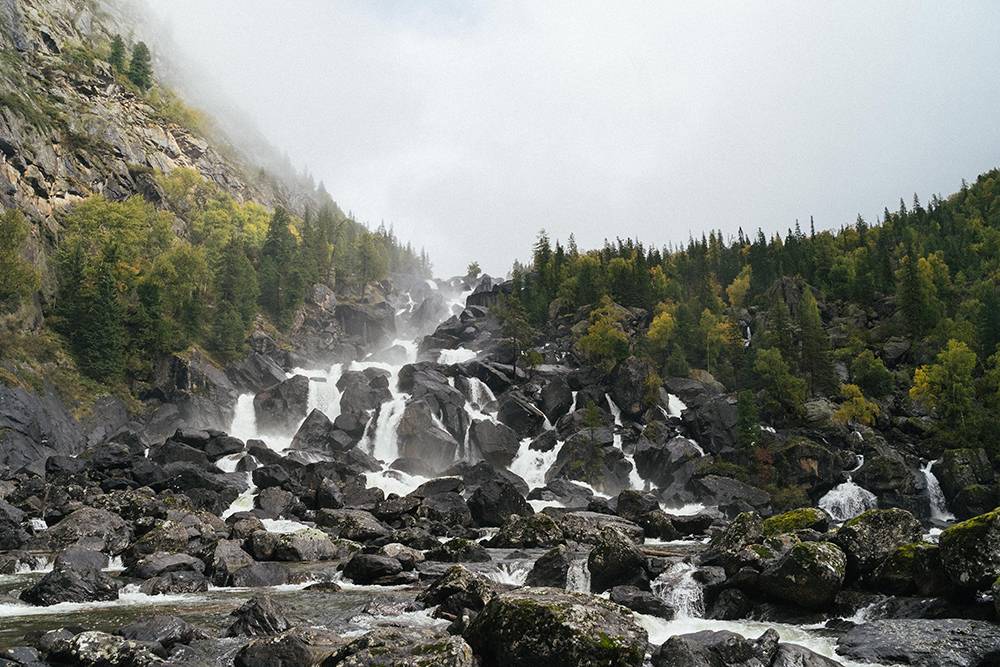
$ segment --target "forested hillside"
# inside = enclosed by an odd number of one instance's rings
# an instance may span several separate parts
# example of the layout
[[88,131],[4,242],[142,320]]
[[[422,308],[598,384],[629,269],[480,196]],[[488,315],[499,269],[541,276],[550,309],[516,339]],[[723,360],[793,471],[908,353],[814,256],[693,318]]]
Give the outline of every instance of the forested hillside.
[[515,266],[512,289],[528,320],[547,338],[564,333],[572,337],[572,353],[583,361],[609,370],[633,353],[648,361],[656,377],[647,378],[652,391],[664,377],[708,374],[738,396],[741,438],[748,447],[760,442],[757,415],[767,424],[789,427],[822,421],[825,411],[842,424],[871,425],[903,442],[913,441],[916,455],[934,458],[945,447],[982,447],[1000,464],[1000,446],[994,434],[1000,399],[1000,173],[995,169],[945,199],[935,196],[924,206],[917,198],[871,223],[861,218],[835,231],[795,228],[768,238],[761,232],[727,239],[715,231],[678,249],[658,248],[632,240],[617,240],[595,250],[581,251],[571,236],[567,245],[539,234],[529,266]]
[[0,381],[39,390],[48,382],[73,401],[88,400],[109,389],[124,396],[140,395],[152,381],[157,365],[169,355],[196,347],[223,364],[246,353],[248,336],[257,328],[281,340],[313,285],[324,285],[345,300],[382,298],[365,290],[391,273],[429,275],[428,257],[399,242],[390,229],[365,227],[344,214],[322,186],[297,173],[270,173],[247,162],[219,122],[188,106],[158,78],[155,62],[162,62],[105,3],[32,0],[4,14],[0,92],[0,184]]

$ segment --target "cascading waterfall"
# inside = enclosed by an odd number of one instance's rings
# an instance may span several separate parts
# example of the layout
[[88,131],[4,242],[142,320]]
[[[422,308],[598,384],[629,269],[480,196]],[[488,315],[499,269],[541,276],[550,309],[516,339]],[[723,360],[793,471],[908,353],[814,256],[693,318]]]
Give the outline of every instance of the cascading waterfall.
[[863,455],[857,455],[858,463],[856,467],[845,473],[846,481],[833,488],[819,500],[818,504],[820,508],[827,512],[836,522],[841,523],[857,516],[866,511],[877,507],[877,498],[874,494],[853,482],[851,474],[861,468],[865,464]]
[[581,557],[571,561],[567,574],[567,590],[578,592],[589,593],[591,577],[587,557]]
[[529,573],[533,566],[533,561],[517,561],[513,562],[502,562],[498,563],[496,569],[484,574],[487,578],[498,583],[515,586],[523,586]]
[[256,438],[257,436],[256,416],[253,404],[254,398],[254,393],[246,393],[239,396],[237,402],[232,423],[229,430],[229,434],[244,441]]
[[362,440],[361,447],[368,450],[371,455],[389,465],[399,456],[398,437],[398,426],[404,414],[407,396],[403,393],[384,403],[380,407],[374,429],[364,437],[368,440]]
[[631,470],[629,474],[629,481],[632,489],[641,490],[645,488],[645,482],[639,474],[637,468],[633,455],[624,453],[622,449],[622,436],[618,431],[623,425],[621,418],[621,410],[615,403],[608,393],[604,395],[614,420],[615,430],[613,437],[615,447],[623,452],[625,460],[629,462],[631,466]]
[[697,568],[690,563],[678,562],[672,565],[655,579],[651,583],[651,589],[654,594],[673,608],[677,617],[698,618],[704,616],[704,606],[703,587],[694,577]]
[[475,359],[479,355],[476,351],[461,347],[453,349],[444,349],[440,351],[438,358],[438,363],[446,365],[458,364]]
[[937,463],[937,460],[931,460],[926,465],[920,468],[925,478],[927,488],[930,510],[931,519],[936,522],[943,523],[951,522],[955,520],[955,515],[948,510],[947,502],[939,481],[932,471],[932,467]]
[[546,486],[545,477],[546,473],[555,461],[563,445],[563,441],[557,441],[556,445],[548,451],[539,451],[530,449],[531,437],[522,440],[517,454],[509,467],[510,471],[524,479],[530,489]]

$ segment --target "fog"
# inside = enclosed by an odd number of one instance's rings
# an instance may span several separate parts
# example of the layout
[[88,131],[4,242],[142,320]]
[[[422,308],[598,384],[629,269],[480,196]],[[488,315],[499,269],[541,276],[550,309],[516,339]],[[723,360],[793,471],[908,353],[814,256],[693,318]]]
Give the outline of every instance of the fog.
[[494,275],[507,273],[514,258],[525,258],[539,228],[565,240],[572,231],[583,248],[608,238],[633,236],[657,245],[682,243],[708,229],[781,231],[814,215],[817,228],[834,228],[897,206],[900,196],[945,194],[1000,162],[1000,39],[1000,3],[837,2],[667,3],[506,0],[502,2],[154,0],[152,10],[170,26],[164,32],[212,88],[242,109],[268,139],[321,181],[342,207],[364,222],[392,224],[401,237],[428,249],[439,276],[459,272],[473,259]]

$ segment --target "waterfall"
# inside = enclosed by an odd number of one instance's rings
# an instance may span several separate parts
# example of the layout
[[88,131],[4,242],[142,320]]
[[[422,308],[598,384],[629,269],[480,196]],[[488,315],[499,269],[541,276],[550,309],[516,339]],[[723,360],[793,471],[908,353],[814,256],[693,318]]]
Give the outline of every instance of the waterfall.
[[251,473],[246,473],[246,478],[248,486],[246,490],[239,495],[233,502],[219,517],[224,520],[233,514],[240,512],[251,511],[254,507],[254,500],[257,494],[257,489],[253,481]]
[[629,481],[631,489],[641,490],[645,488],[645,482],[639,474],[637,468],[633,455],[624,453],[622,449],[622,437],[618,430],[622,425],[621,411],[609,394],[604,394],[614,420],[615,430],[613,437],[613,443],[616,448],[622,451],[625,459],[631,466],[629,477]]
[[454,349],[444,349],[440,351],[438,358],[438,363],[446,365],[459,364],[477,358],[478,352],[463,347],[459,347]]
[[563,441],[558,441],[554,447],[546,452],[529,449],[533,438],[528,437],[522,440],[517,454],[509,466],[509,470],[524,479],[530,489],[546,486],[545,475],[556,459],[563,445]]
[[680,398],[673,394],[668,394],[668,412],[671,417],[679,418],[687,407],[685,403]]
[[567,590],[577,592],[590,593],[590,583],[591,577],[587,557],[574,559],[570,564],[567,574]]
[[249,440],[257,437],[256,417],[253,403],[254,397],[254,393],[246,393],[239,396],[237,402],[232,423],[229,429],[229,434],[243,441]]
[[874,494],[853,482],[851,475],[864,465],[864,456],[857,455],[858,462],[856,467],[846,472],[846,481],[833,488],[820,499],[818,503],[819,507],[828,513],[836,522],[841,523],[857,516],[866,511],[877,507],[877,498]]
[[936,522],[945,523],[955,521],[955,515],[948,510],[947,503],[939,481],[932,471],[932,466],[937,463],[937,460],[931,460],[926,465],[920,468],[925,478],[927,488],[931,519]]
[[577,411],[577,407],[578,395],[578,391],[572,391],[572,404],[569,411],[570,414]]
[[399,457],[398,438],[397,429],[405,411],[407,395],[399,394],[383,404],[380,408],[373,432],[369,429],[361,443],[363,449],[367,448],[371,455],[389,465]]
[[654,594],[673,608],[676,613],[676,617],[699,618],[704,615],[704,602],[702,585],[694,579],[696,569],[694,565],[684,562],[676,562],[651,582],[651,589]]
[[498,562],[496,569],[485,573],[486,578],[498,583],[515,586],[523,586],[530,571],[533,565],[533,561],[521,561],[509,562]]

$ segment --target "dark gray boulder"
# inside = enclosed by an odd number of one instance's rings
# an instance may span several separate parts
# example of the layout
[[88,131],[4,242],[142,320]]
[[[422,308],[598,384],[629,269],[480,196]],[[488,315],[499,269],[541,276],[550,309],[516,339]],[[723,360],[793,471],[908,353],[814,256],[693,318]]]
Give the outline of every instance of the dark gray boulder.
[[145,643],[158,643],[165,649],[170,650],[175,644],[188,644],[193,641],[208,638],[208,634],[192,625],[179,617],[167,615],[155,615],[119,628],[116,634],[129,640]]
[[38,474],[43,474],[46,460],[51,455],[75,456],[82,451],[87,441],[79,425],[50,386],[41,396],[27,392],[22,389],[0,385],[0,468],[6,467],[15,470],[25,467]]
[[38,606],[48,606],[64,602],[89,602],[115,600],[119,597],[118,586],[112,578],[100,570],[85,567],[80,569],[64,566],[51,570],[32,586],[21,592],[20,599],[30,604]]
[[837,653],[856,661],[890,664],[903,664],[915,667],[983,667],[1000,663],[1000,626],[985,621],[958,619],[892,619],[873,621],[859,625],[850,630],[838,640]]
[[504,481],[494,481],[490,480],[479,486],[472,494],[467,503],[474,525],[482,527],[487,526],[501,526],[512,515],[530,516],[535,513],[516,487]]
[[567,588],[569,570],[572,562],[572,556],[567,546],[560,544],[546,552],[536,560],[525,581],[525,586],[540,587],[546,587]]
[[323,663],[324,667],[346,666],[355,667],[376,667],[384,665],[404,665],[418,667],[477,667],[471,648],[461,637],[453,636],[441,631],[425,628],[381,627],[370,631],[340,648]]
[[486,420],[476,420],[471,425],[469,435],[469,441],[479,455],[492,465],[503,468],[508,467],[517,454],[520,446],[520,441],[516,432],[506,425]]
[[637,584],[648,589],[648,577],[645,567],[645,560],[634,542],[621,531],[613,527],[606,527],[602,531],[588,557],[588,567],[591,575],[590,586],[592,592],[599,593],[616,586]]
[[290,628],[291,624],[287,618],[283,609],[268,596],[259,596],[250,599],[229,615],[234,619],[224,634],[229,637],[248,636],[252,637],[278,634]]
[[307,414],[309,387],[309,379],[302,375],[296,375],[257,394],[253,401],[258,431],[265,433],[287,433],[292,431]]

